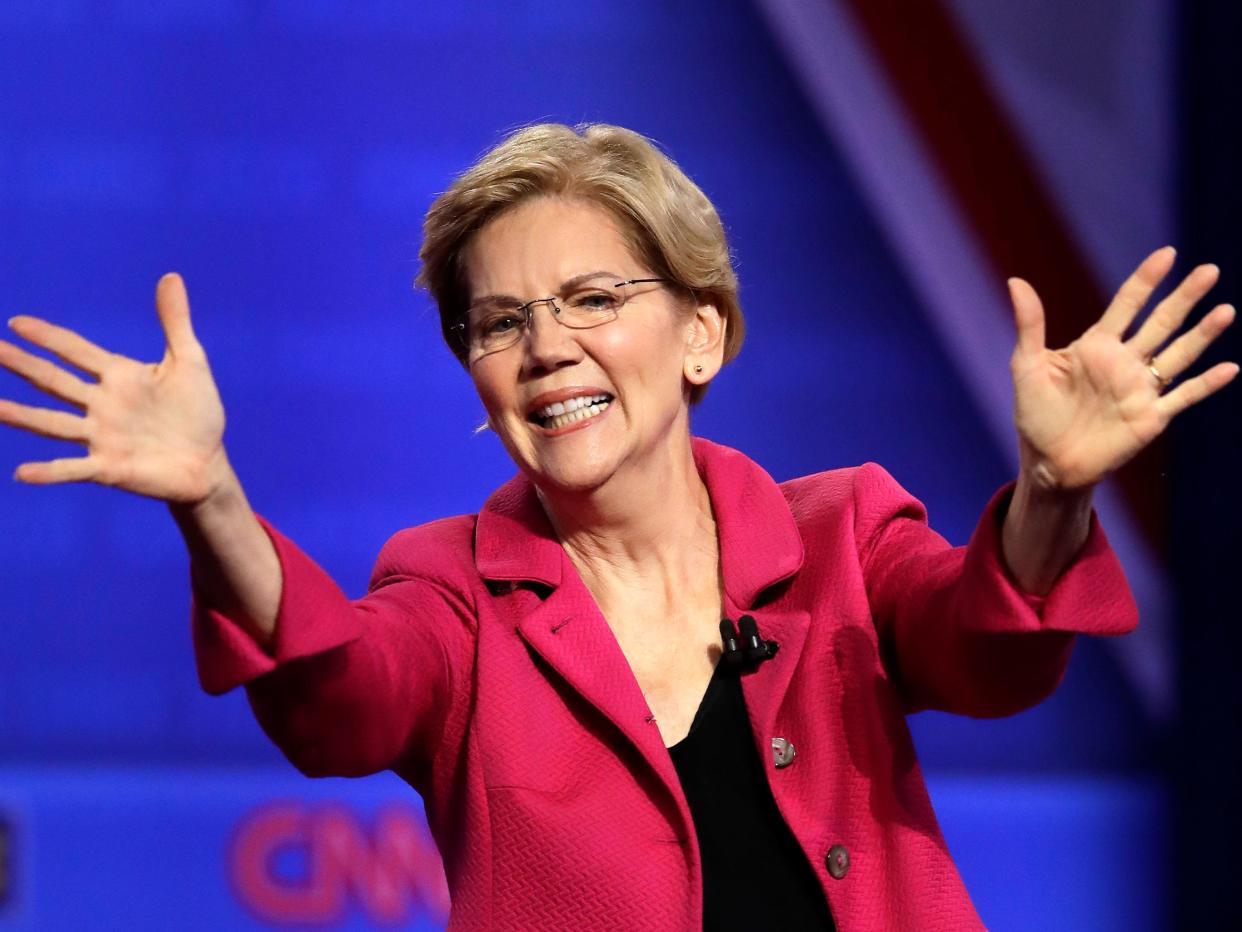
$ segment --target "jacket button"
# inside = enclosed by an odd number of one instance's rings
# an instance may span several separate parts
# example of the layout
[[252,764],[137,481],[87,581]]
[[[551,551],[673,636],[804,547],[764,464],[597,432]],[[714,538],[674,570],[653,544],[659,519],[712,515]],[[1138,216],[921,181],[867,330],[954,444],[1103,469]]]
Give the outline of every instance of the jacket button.
[[782,737],[774,737],[771,742],[774,764],[778,768],[783,768],[789,765],[793,762],[796,752],[794,745],[789,741]]
[[835,844],[830,848],[826,858],[827,869],[832,877],[839,880],[844,878],[849,870],[850,858],[847,848],[840,844]]

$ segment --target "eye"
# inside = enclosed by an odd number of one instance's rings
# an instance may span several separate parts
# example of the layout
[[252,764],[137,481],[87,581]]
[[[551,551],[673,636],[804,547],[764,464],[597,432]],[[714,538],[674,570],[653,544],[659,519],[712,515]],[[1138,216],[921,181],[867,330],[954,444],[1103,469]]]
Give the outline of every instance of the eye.
[[506,333],[520,325],[518,318],[511,314],[498,314],[487,319],[482,326],[482,332],[492,335]]
[[512,308],[491,306],[472,309],[470,315],[470,326],[472,333],[478,336],[492,337],[506,334],[522,326],[523,322],[522,317]]
[[589,288],[572,293],[566,299],[566,305],[573,310],[585,313],[607,313],[615,310],[621,305],[621,296],[619,291],[599,288]]

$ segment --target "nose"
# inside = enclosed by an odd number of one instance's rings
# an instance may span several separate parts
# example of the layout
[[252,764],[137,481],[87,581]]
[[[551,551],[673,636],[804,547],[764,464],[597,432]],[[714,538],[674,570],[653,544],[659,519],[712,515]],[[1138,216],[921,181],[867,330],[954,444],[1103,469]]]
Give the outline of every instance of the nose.
[[571,329],[561,325],[555,318],[552,299],[532,303],[528,310],[529,320],[523,343],[525,352],[523,366],[527,375],[540,375],[579,362],[583,356],[583,352]]

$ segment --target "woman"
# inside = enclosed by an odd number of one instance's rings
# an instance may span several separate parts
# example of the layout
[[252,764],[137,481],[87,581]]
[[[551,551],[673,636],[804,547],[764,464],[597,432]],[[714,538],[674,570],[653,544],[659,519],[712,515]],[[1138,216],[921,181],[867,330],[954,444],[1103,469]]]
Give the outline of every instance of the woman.
[[[451,930],[749,928],[960,929],[981,927],[940,836],[903,718],[927,706],[977,715],[1005,715],[1038,701],[1060,680],[1075,633],[1122,634],[1137,622],[1125,579],[1090,508],[1091,489],[1160,432],[1175,414],[1229,383],[1238,366],[1223,363],[1165,392],[1234,317],[1223,305],[1168,343],[1218,274],[1213,266],[1197,267],[1127,341],[1122,336],[1174,260],[1170,248],[1156,251],[1136,269],[1097,324],[1065,350],[1044,349],[1042,307],[1030,285],[1010,282],[1019,338],[1012,360],[1021,474],[990,502],[967,548],[951,548],[926,526],[923,507],[874,464],[777,484],[744,455],[690,436],[689,409],[741,344],[742,322],[722,226],[704,194],[642,137],[620,128],[541,125],[518,132],[488,154],[435,202],[426,220],[421,279],[439,304],[443,329],[519,471],[479,511],[400,532],[381,551],[368,595],[353,603],[290,541],[253,514],[222,445],[223,412],[177,276],[164,276],[156,294],[168,352],[155,367],[115,356],[72,333],[26,316],[10,322],[17,334],[98,378],[89,383],[10,344],[0,344],[0,364],[84,412],[81,416],[0,402],[0,421],[87,445],[87,457],[21,465],[16,478],[33,483],[95,481],[168,501],[191,553],[200,680],[214,694],[245,684],[261,725],[303,772],[354,776],[392,768],[421,793],[451,883]],[[748,646],[722,651],[721,618],[758,626]]]

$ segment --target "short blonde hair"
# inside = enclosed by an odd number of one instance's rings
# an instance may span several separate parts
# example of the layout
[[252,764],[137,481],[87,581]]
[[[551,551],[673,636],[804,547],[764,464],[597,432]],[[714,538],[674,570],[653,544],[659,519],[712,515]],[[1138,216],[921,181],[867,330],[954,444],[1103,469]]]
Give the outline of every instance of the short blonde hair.
[[[435,199],[425,218],[417,284],[427,289],[438,305],[443,336],[461,363],[466,364],[465,349],[453,337],[451,328],[468,307],[468,284],[465,280],[463,256],[473,236],[500,213],[536,196],[579,197],[606,209],[616,218],[632,252],[656,276],[670,279],[694,294],[697,302],[715,304],[726,322],[725,363],[737,355],[743,341],[744,323],[737,295],[738,286],[722,224],[717,212],[702,190],[647,138],[626,128],[604,124],[568,125],[547,123],[528,126],[512,133],[454,181],[451,187]],[[690,403],[696,403],[707,389],[703,384],[690,388]]]

